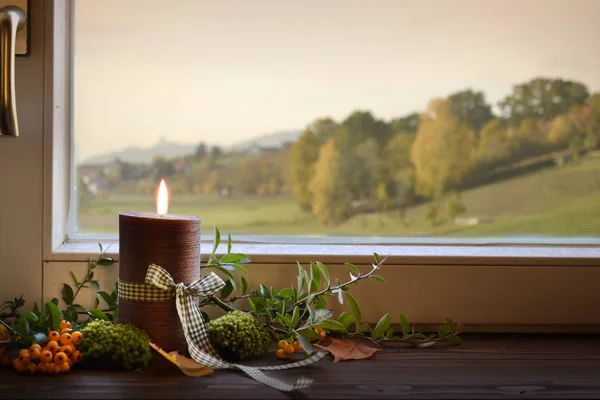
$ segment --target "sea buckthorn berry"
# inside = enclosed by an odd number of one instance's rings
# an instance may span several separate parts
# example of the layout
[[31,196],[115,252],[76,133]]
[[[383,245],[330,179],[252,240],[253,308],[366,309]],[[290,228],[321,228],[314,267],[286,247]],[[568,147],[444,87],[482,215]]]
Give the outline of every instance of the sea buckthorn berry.
[[25,370],[26,367],[18,358],[14,360],[12,364],[14,369],[19,373],[23,373]]
[[67,361],[68,356],[63,352],[57,352],[54,356],[54,361],[55,363],[60,365]]
[[60,338],[60,333],[57,331],[51,331],[48,335],[48,337],[50,341],[54,341],[58,342]]
[[70,345],[71,343],[71,334],[69,333],[63,333],[60,337],[60,343],[63,345]]
[[41,373],[46,373],[50,363],[43,361],[39,363],[38,362],[37,367],[38,371],[43,372]]
[[70,357],[75,363],[80,362],[82,358],[82,354],[80,350],[74,350]]
[[19,357],[23,356],[24,355],[29,355],[29,350],[27,349],[21,349],[19,352]]
[[69,321],[63,320],[62,320],[59,325],[59,329],[62,330],[66,329],[71,327],[71,323]]
[[37,368],[36,364],[32,363],[28,364],[25,370],[25,372],[32,375],[36,373],[37,372]]
[[284,340],[280,340],[278,343],[278,349],[283,349],[288,343],[289,345],[288,341]]
[[58,364],[54,363],[53,363],[49,365],[48,369],[48,373],[51,375],[55,375],[59,373],[60,371],[60,367]]
[[46,350],[50,350],[52,353],[56,353],[58,350],[60,346],[57,341],[49,341],[45,348]]
[[20,354],[18,358],[24,366],[27,366],[31,361],[31,356],[29,352],[24,353]]
[[82,339],[82,333],[78,331],[76,331],[71,334],[71,338],[72,344],[78,344]]
[[278,349],[276,353],[277,357],[281,359],[286,358],[287,356],[287,355],[284,351],[283,349]]
[[293,346],[295,351],[297,352],[302,350],[302,346],[299,341],[294,341]]
[[68,357],[73,351],[73,346],[71,345],[65,345],[60,347],[59,351],[65,353]]
[[60,373],[67,373],[70,369],[70,365],[67,360],[65,362],[61,364],[59,368],[60,368]]
[[72,331],[72,329],[70,328],[64,328],[66,329],[62,329],[60,332],[61,335],[65,333],[71,333]]
[[32,344],[29,349],[30,353],[31,352],[35,350],[38,350],[40,353],[42,349],[41,346],[39,344],[35,343],[36,344]]
[[288,343],[283,349],[284,352],[288,355],[293,354],[295,351],[293,345]]
[[37,349],[34,349],[34,350],[30,352],[30,357],[32,361],[36,361],[39,360],[41,352]]
[[40,354],[40,358],[41,362],[49,362],[52,360],[53,356],[52,352],[50,350],[46,349],[47,350],[43,350]]

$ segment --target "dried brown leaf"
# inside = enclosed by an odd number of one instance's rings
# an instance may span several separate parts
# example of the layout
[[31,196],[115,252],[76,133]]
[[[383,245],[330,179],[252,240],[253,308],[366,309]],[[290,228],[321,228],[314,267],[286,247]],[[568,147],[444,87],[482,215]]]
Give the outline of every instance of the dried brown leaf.
[[[369,358],[381,349],[369,346],[363,343],[359,343],[353,340],[349,339],[342,340],[333,338],[329,338],[320,341],[313,345],[331,353],[334,357],[334,363],[340,361],[364,359]],[[329,344],[326,346],[323,344]]]
[[170,352],[168,353],[151,341],[149,343],[152,348],[162,355],[168,360],[180,368],[185,375],[190,376],[194,376],[194,377],[210,375],[215,371],[211,368],[207,367],[189,358],[179,354],[177,351]]

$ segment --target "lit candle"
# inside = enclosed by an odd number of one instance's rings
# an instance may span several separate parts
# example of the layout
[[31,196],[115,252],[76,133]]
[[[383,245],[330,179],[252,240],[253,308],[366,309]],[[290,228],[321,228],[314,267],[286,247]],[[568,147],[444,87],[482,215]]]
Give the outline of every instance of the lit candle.
[[[157,212],[119,212],[119,281],[143,284],[149,264],[156,264],[167,270],[176,283],[182,282],[187,285],[200,277],[200,244],[201,222],[198,216],[168,214],[168,191],[163,179],[157,192]],[[181,353],[187,353],[187,346],[178,316],[174,298],[158,302],[136,301],[119,298],[118,321],[125,323],[131,323],[145,330],[154,342],[169,351],[177,350]]]

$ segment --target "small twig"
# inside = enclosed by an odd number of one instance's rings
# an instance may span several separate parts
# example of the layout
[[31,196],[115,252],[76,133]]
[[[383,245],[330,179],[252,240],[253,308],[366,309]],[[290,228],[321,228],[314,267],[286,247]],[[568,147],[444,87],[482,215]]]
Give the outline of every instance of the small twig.
[[236,311],[238,310],[230,306],[218,298],[212,295],[207,297],[213,304],[221,308],[226,311]]

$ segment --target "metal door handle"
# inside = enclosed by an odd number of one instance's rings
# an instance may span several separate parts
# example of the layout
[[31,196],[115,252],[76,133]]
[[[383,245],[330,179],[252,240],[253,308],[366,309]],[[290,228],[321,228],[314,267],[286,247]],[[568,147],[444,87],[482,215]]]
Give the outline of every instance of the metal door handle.
[[14,6],[5,6],[0,9],[0,136],[19,136],[17,116],[15,90],[15,47],[17,32],[22,29],[26,21],[26,15],[24,11],[18,7]]

